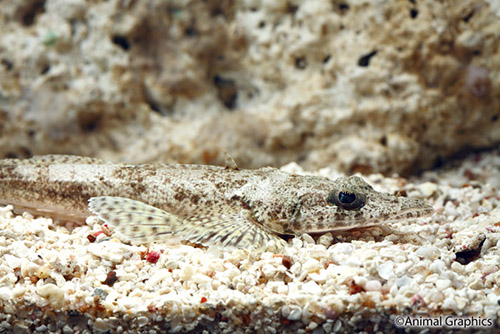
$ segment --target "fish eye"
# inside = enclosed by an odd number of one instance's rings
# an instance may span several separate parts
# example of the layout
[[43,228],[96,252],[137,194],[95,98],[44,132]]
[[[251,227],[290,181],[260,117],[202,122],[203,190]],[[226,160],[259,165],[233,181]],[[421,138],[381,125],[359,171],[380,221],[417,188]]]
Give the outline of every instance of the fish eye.
[[346,210],[357,210],[364,206],[366,202],[366,195],[350,191],[342,190],[334,190],[329,193],[327,200],[328,204],[335,205]]
[[345,204],[350,204],[354,202],[356,198],[356,196],[354,193],[340,192],[339,193],[338,198],[340,203]]

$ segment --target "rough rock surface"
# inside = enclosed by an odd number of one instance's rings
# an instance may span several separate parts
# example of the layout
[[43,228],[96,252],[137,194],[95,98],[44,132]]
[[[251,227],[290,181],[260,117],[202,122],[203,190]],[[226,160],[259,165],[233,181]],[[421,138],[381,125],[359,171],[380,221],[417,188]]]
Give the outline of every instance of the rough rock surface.
[[24,157],[34,154],[63,153],[98,156],[119,161],[142,162],[147,161],[221,163],[220,151],[227,150],[242,167],[283,164],[294,160],[309,170],[327,166],[346,171],[405,173],[439,164],[446,157],[469,148],[484,148],[499,143],[500,31],[500,5],[494,0],[468,2],[404,1],[286,1],[282,0],[202,1],[165,1],[3,0],[0,11],[0,155]]

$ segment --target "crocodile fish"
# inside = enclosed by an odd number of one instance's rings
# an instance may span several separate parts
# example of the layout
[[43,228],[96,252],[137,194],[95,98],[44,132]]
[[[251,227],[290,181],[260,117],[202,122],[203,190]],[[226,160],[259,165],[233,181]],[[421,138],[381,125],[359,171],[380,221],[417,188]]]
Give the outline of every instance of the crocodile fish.
[[166,241],[170,234],[198,244],[243,248],[264,248],[273,241],[275,245],[285,244],[280,236],[307,233],[322,233],[338,230],[365,227],[427,216],[434,211],[424,200],[377,192],[359,176],[341,177],[335,180],[317,176],[292,174],[273,168],[267,167],[253,170],[203,165],[169,164],[145,164],[137,165],[114,163],[92,158],[60,155],[47,155],[24,160],[14,159],[0,160],[0,204],[12,204],[16,208],[54,217],[82,222],[93,213],[137,244]]

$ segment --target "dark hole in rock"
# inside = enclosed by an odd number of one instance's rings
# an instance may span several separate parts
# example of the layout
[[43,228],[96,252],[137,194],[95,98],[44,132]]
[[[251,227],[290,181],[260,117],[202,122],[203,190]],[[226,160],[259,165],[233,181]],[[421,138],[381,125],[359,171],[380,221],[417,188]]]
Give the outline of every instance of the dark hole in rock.
[[192,22],[184,31],[186,35],[187,36],[191,37],[199,35],[194,22]]
[[130,43],[128,39],[126,37],[118,35],[116,35],[112,37],[112,42],[117,45],[121,47],[122,49],[126,51],[130,49]]
[[297,5],[287,4],[286,12],[290,14],[295,14],[297,12],[298,8],[298,6]]
[[162,111],[162,110],[159,106],[155,101],[151,99],[147,99],[146,101],[152,110],[160,114],[165,116],[166,114],[166,113]]
[[359,58],[358,63],[358,65],[362,67],[366,67],[369,66],[370,61],[373,56],[377,54],[378,51],[376,50],[373,51]]
[[95,131],[99,124],[102,118],[102,114],[98,113],[81,113],[80,115],[79,113],[78,121],[79,127],[83,132],[87,133]]
[[444,165],[444,161],[443,157],[438,155],[435,159],[433,165],[432,164],[432,169],[437,169],[443,166]]
[[29,26],[33,25],[37,16],[45,11],[45,0],[35,0],[33,1],[27,1],[23,6],[19,7],[18,11],[16,16],[18,17],[22,25]]
[[213,80],[216,87],[219,98],[228,109],[233,110],[236,106],[237,99],[238,93],[235,81],[232,79],[225,78],[218,75],[216,75]]
[[43,67],[40,73],[43,75],[49,72],[50,68],[51,68],[50,64],[48,64],[44,66]]
[[1,61],[2,65],[6,68],[7,71],[9,71],[13,68],[13,64],[10,60],[3,58]]
[[307,67],[307,63],[305,57],[299,57],[295,59],[295,67],[299,69],[305,69]]
[[475,13],[473,9],[471,12],[466,15],[463,19],[464,22],[467,23],[468,23],[474,14]]
[[340,3],[338,6],[341,11],[346,11],[350,8],[348,4],[346,3]]

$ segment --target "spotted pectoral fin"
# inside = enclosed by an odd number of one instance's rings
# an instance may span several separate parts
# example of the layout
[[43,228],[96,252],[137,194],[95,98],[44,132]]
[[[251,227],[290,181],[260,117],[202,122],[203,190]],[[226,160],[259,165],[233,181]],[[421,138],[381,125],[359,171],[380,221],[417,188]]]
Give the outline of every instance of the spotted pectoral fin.
[[181,226],[181,219],[177,216],[146,204],[142,202],[120,197],[113,197],[103,196],[101,197],[94,197],[89,200],[89,210],[95,214],[105,222],[111,225],[120,233],[126,236],[135,244],[144,244],[152,242],[160,242],[168,237],[174,232],[175,228]]
[[118,231],[131,239],[135,243],[147,243],[164,241],[170,234],[185,240],[206,245],[220,245],[225,247],[271,249],[278,249],[285,244],[284,240],[269,232],[259,225],[249,220],[243,212],[203,213],[184,218],[178,216],[138,201],[119,197],[92,197],[89,202],[89,209],[106,222],[114,226]]
[[238,212],[228,212],[217,215],[194,216],[186,219],[182,228],[178,232],[181,237],[190,241],[207,245],[213,245],[218,244],[227,247],[245,248],[278,250],[285,246],[285,241],[248,218],[248,213],[243,211]]

